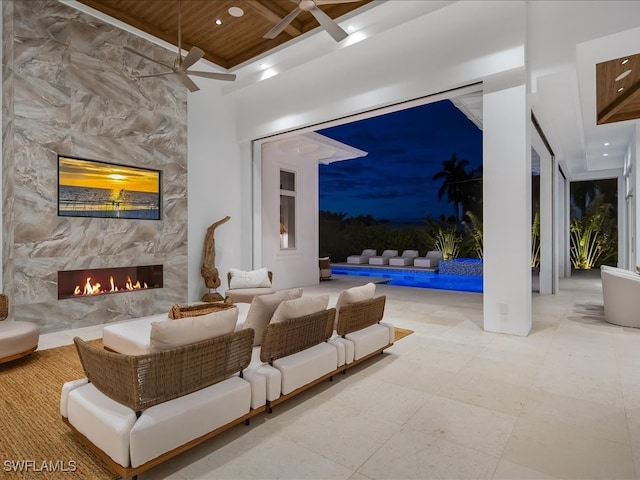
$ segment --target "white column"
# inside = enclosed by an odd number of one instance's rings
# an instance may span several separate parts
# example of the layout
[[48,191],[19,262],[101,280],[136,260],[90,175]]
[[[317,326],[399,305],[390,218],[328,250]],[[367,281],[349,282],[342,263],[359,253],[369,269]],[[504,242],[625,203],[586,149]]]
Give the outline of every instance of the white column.
[[553,213],[552,160],[551,156],[546,149],[539,148],[537,151],[540,157],[540,259],[539,294],[549,294],[553,293],[553,228]]
[[486,89],[483,98],[483,127],[484,257],[484,329],[488,331],[526,336],[531,329],[531,176],[530,131],[530,110],[528,105],[526,83],[493,91]]

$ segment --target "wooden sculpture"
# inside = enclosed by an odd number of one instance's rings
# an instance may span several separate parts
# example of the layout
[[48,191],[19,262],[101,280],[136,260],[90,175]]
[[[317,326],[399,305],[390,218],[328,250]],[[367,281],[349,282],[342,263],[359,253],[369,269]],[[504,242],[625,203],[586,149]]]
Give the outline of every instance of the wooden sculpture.
[[[229,221],[231,217],[227,216],[207,227],[208,228],[205,237],[203,266],[201,268],[201,274],[204,278],[205,286],[210,289],[216,289],[222,284],[219,276],[218,270],[215,265],[215,245],[214,232],[217,227]],[[206,302],[217,301],[223,300],[222,296],[217,293],[208,293],[203,296],[202,300]]]

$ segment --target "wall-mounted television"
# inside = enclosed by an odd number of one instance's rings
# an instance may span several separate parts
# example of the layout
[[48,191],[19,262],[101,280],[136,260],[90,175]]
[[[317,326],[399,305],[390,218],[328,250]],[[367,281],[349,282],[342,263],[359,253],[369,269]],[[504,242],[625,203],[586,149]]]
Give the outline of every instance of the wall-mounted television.
[[140,219],[161,220],[161,171],[84,159],[58,155],[58,216]]

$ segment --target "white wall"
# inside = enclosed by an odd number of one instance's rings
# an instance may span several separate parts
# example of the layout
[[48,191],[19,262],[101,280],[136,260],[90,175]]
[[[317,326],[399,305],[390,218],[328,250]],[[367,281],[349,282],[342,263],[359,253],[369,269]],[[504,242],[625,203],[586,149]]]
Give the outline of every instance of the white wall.
[[[319,243],[318,224],[318,197],[319,193],[318,166],[316,161],[303,160],[300,154],[282,149],[277,143],[271,142],[263,144],[262,151],[262,265],[255,265],[268,267],[273,273],[273,284],[276,289],[313,285],[319,283],[318,256]],[[281,169],[296,173],[296,234],[295,249],[280,250],[280,186],[279,173]]]
[[216,246],[216,266],[222,279],[222,287],[217,291],[223,294],[227,287],[226,275],[230,267],[245,268],[250,267],[250,249],[243,258],[242,251],[244,224],[242,212],[250,211],[250,199],[243,188],[242,176],[247,175],[241,164],[240,155],[241,147],[237,140],[235,125],[235,107],[231,100],[222,96],[216,83],[211,81],[198,81],[201,90],[188,96],[188,280],[188,290],[189,302],[198,301],[207,290],[200,272],[203,260],[205,234],[209,225],[228,215],[232,219],[216,229],[214,235]]

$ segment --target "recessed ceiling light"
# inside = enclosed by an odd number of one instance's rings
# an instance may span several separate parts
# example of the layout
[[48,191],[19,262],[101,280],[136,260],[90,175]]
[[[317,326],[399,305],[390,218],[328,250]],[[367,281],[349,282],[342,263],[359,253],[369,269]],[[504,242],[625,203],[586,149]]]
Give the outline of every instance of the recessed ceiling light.
[[611,144],[609,142],[605,142],[604,145],[604,146],[608,146]]
[[621,80],[630,74],[632,71],[630,68],[619,75],[615,78],[615,81],[619,81]]
[[608,153],[604,153],[603,156],[606,156],[604,157],[608,156]]
[[233,6],[235,7],[229,7],[228,12],[229,14],[234,17],[240,17],[244,15],[244,12],[242,8]]
[[355,31],[355,27],[352,25],[348,25],[347,27],[347,31],[349,32],[353,32]]
[[620,87],[617,91],[619,93],[623,91],[624,89],[624,87]]
[[221,19],[216,19],[215,21],[216,25],[222,25],[222,23],[223,23]]
[[624,64],[628,63],[629,59],[627,58],[626,58],[622,61],[622,65],[626,65]]

